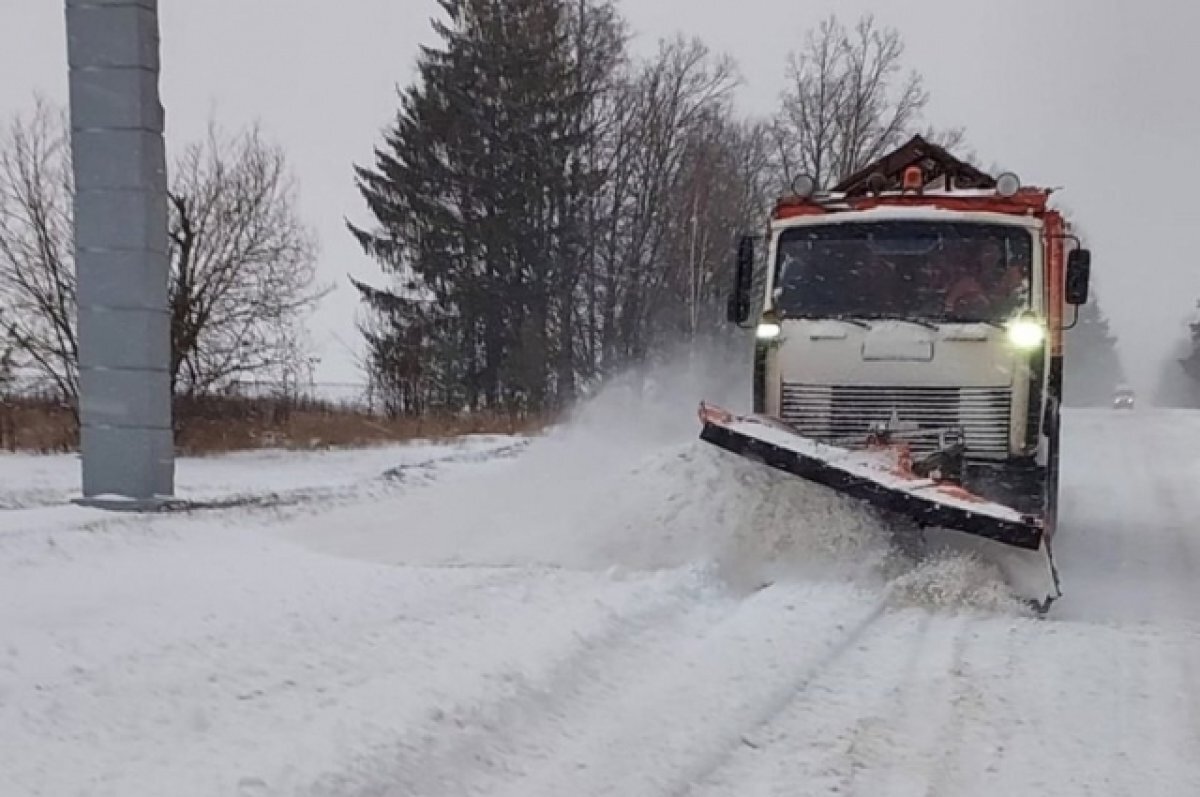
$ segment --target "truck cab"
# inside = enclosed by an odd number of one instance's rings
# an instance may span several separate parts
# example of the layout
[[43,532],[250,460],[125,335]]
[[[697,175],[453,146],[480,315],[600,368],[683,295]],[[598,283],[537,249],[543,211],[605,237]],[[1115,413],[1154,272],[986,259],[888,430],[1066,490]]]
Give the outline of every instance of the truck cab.
[[1046,519],[1050,531],[1055,517],[1065,307],[1086,302],[1090,256],[1049,203],[1049,190],[1022,187],[1014,174],[992,178],[917,137],[888,163],[876,164],[824,194],[810,178],[797,179],[794,193],[777,201],[764,235],[742,239],[729,319],[755,331],[753,390],[755,412],[778,420],[807,438],[844,447],[860,446],[881,428],[906,436],[915,456],[945,449],[951,439],[960,454],[957,479],[976,493]]

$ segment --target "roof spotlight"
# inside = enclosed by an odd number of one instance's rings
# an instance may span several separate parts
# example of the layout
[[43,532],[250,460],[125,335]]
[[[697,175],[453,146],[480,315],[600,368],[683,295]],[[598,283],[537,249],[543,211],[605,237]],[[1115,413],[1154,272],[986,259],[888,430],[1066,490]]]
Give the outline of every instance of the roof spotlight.
[[998,176],[996,183],[996,189],[998,194],[1004,197],[1012,197],[1019,191],[1021,184],[1017,175],[1011,172],[1005,172]]
[[792,188],[795,194],[800,197],[806,199],[810,198],[816,193],[817,185],[815,178],[807,174],[800,174],[792,181]]

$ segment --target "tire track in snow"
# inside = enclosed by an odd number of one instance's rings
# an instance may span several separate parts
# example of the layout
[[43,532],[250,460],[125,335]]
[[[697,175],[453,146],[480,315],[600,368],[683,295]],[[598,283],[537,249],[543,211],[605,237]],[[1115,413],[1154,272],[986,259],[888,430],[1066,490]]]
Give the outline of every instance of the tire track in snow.
[[[1002,638],[993,653],[998,677],[989,681],[999,689],[987,689],[989,673],[985,665],[967,653],[986,649],[979,637],[987,640],[988,634],[975,628],[975,644],[964,643],[957,664],[958,688],[952,729],[946,734],[947,744],[939,767],[926,792],[927,797],[942,795],[949,797],[974,791],[980,788],[980,783],[991,779],[1006,766],[1013,736],[1020,724],[1011,720],[997,721],[1002,709],[1008,709],[1008,697],[1014,688],[1013,676],[1018,668],[1017,627],[1010,626],[1002,631]],[[998,696],[999,707],[989,706],[989,699]]]
[[921,610],[905,610],[887,614],[881,622],[875,623],[846,656],[821,674],[762,730],[763,743],[750,750],[739,751],[719,769],[708,774],[688,792],[698,797],[755,793],[888,795],[925,793],[935,782],[946,765],[945,750],[957,731],[963,684],[960,673],[966,653],[968,621]]
[[561,715],[545,716],[515,743],[512,756],[458,784],[457,793],[539,796],[613,794],[685,794],[698,776],[715,768],[746,743],[742,739],[788,703],[818,671],[834,663],[881,616],[883,605],[866,604],[861,595],[849,589],[831,598],[829,587],[785,588],[776,585],[737,603],[732,610],[690,629],[627,672],[607,671],[604,682],[575,696]]
[[[838,742],[831,752],[831,760],[821,768],[840,773],[839,782],[830,789],[840,793],[855,794],[860,786],[861,776],[867,769],[872,749],[880,744],[885,722],[891,717],[902,715],[909,704],[909,695],[904,688],[916,678],[923,677],[919,667],[928,644],[931,618],[927,613],[906,635],[903,666],[892,666],[899,657],[893,658],[884,678],[875,677],[864,681],[862,690],[855,690],[859,702],[846,718],[851,724],[849,728],[817,729],[815,735],[832,735]],[[847,680],[868,679],[871,664],[855,660],[842,662],[849,674]],[[794,714],[803,713],[809,706],[805,704],[794,706]],[[794,732],[783,731],[779,741],[794,738]],[[837,685],[825,685],[826,690],[835,691]],[[871,650],[865,644],[863,650]]]
[[840,665],[842,659],[867,638],[872,629],[884,615],[888,607],[888,601],[885,597],[876,604],[840,639],[830,646],[825,654],[814,661],[805,669],[799,678],[779,689],[754,718],[738,735],[738,742],[725,748],[722,752],[703,761],[699,766],[692,769],[682,778],[678,786],[670,792],[671,797],[685,797],[693,792],[696,785],[710,779],[746,747],[756,750],[759,746],[753,736],[768,727],[779,717],[803,699],[806,692],[828,668]]
[[[1196,551],[1197,539],[1188,535],[1196,529],[1192,520],[1200,514],[1200,507],[1192,505],[1184,509],[1178,485],[1161,479],[1153,479],[1154,503],[1161,518],[1159,531],[1167,536],[1167,541],[1157,540],[1158,544],[1151,547],[1160,553],[1155,567],[1160,577],[1154,580],[1156,616],[1147,619],[1154,621],[1167,620],[1183,608],[1194,608],[1200,599],[1196,578],[1200,575]],[[1188,483],[1189,496],[1193,487]]]
[[[1178,655],[1152,642],[1163,640],[1151,634],[1139,645],[1117,630],[1071,627],[1059,629],[1045,622],[934,614],[932,624],[893,614],[873,627],[851,654],[817,681],[763,736],[767,742],[740,754],[691,792],[697,797],[754,794],[960,795],[965,794],[1099,793],[1131,796],[1146,793],[1191,793],[1197,782],[1195,765],[1186,765],[1188,745],[1179,734],[1181,708],[1169,709],[1161,698],[1179,695]],[[1090,639],[1099,631],[1111,644],[1100,657],[1079,659],[1075,636]]]
[[[1148,770],[1150,784],[1157,782],[1158,788],[1175,788],[1178,793],[1197,794],[1200,784],[1194,773],[1189,785],[1185,787],[1168,779],[1179,761],[1193,760],[1200,749],[1198,742],[1195,691],[1200,684],[1188,682],[1189,646],[1181,641],[1155,635],[1141,639],[1135,651],[1139,675],[1136,681],[1137,695],[1143,705],[1142,714],[1146,736],[1152,741],[1143,764]],[[1151,785],[1142,792],[1156,793],[1157,789]]]
[[[971,623],[962,620],[955,635],[953,660],[948,672],[951,682],[947,700],[948,719],[942,726],[937,738],[937,745],[933,748],[936,764],[930,771],[924,797],[954,797],[970,789],[969,781],[979,776],[970,774],[964,777],[964,758],[971,747],[965,740],[968,727],[979,722],[985,717],[985,696],[978,684],[976,674],[971,665],[968,653],[974,633]],[[1003,755],[1004,745],[992,745],[989,750],[989,757],[999,760]],[[991,762],[991,768],[998,765]]]
[[[404,740],[393,750],[377,753],[372,762],[360,763],[357,774],[331,774],[303,792],[305,797],[328,797],[363,794],[473,794],[470,782],[512,772],[525,752],[523,738],[569,713],[576,704],[602,701],[608,693],[621,689],[626,678],[632,678],[661,662],[700,630],[720,624],[738,609],[736,600],[708,593],[713,587],[693,584],[671,591],[662,602],[645,604],[633,613],[613,617],[609,625],[589,635],[575,635],[546,672],[536,677],[512,677],[507,690],[490,701],[437,711],[433,717],[438,733],[423,728],[415,741]],[[371,773],[368,779],[361,778],[363,770]]]
[[[1200,577],[1200,559],[1195,550],[1200,541],[1190,520],[1200,514],[1194,505],[1184,510],[1182,503],[1193,495],[1192,485],[1187,485],[1187,496],[1179,496],[1179,485],[1163,480],[1155,480],[1155,488],[1159,504],[1174,521],[1167,524],[1170,532],[1171,546],[1164,548],[1166,560],[1161,564],[1169,572],[1178,572],[1177,578],[1156,580],[1160,611],[1168,619],[1173,608],[1176,612],[1180,606],[1195,606],[1200,600],[1200,591],[1196,586]],[[1190,750],[1200,750],[1200,667],[1197,663],[1197,646],[1180,643],[1174,669],[1167,667],[1168,656],[1160,655],[1151,660],[1156,669],[1155,679],[1177,684],[1170,705],[1155,713],[1160,717],[1169,715],[1173,708],[1177,713],[1180,702],[1187,707],[1186,723],[1190,732]]]
[[1186,745],[1180,746],[1178,711],[1163,711],[1162,695],[1173,693],[1171,681],[1155,674],[1155,660],[1169,666],[1178,659],[1157,645],[1164,640],[1156,632],[1046,621],[1023,621],[1010,626],[994,621],[979,623],[967,659],[970,682],[980,695],[978,710],[965,712],[954,766],[943,771],[944,779],[936,784],[943,794],[1007,795],[1012,794],[1072,794],[1139,795],[1147,793],[1195,793],[1196,767],[1187,763]]
[[[317,618],[325,638],[318,650],[304,649],[314,634],[261,640],[253,649],[226,634],[215,658],[207,641],[192,639],[161,661],[138,655],[128,673],[113,673],[104,696],[71,692],[37,696],[42,703],[59,701],[72,708],[38,733],[52,737],[61,727],[88,729],[87,717],[74,714],[88,705],[100,712],[110,696],[151,695],[153,703],[102,720],[113,737],[112,759],[131,753],[122,740],[144,736],[155,723],[167,720],[162,699],[184,684],[201,682],[213,666],[222,676],[195,711],[204,717],[206,734],[249,751],[276,743],[273,728],[315,725],[341,729],[355,738],[352,747],[331,754],[329,746],[343,746],[333,735],[319,740],[317,756],[335,759],[299,783],[273,765],[269,754],[241,764],[249,776],[270,784],[272,794],[408,794],[413,791],[390,791],[389,781],[397,779],[396,759],[413,751],[408,761],[418,772],[428,761],[421,737],[425,734],[453,741],[455,727],[475,721],[495,725],[504,713],[490,711],[491,704],[537,693],[542,673],[565,656],[584,663],[607,642],[619,648],[626,630],[651,633],[681,608],[708,605],[709,583],[694,573],[670,573],[626,580],[510,570],[488,572],[482,580],[468,572],[469,583],[445,596],[449,601],[427,600],[424,587],[402,591],[418,600],[392,613],[386,602],[389,593],[367,592],[337,606],[335,612],[359,606],[363,611],[333,626]],[[188,767],[203,767],[205,758],[219,758],[222,747],[206,747],[201,738],[177,750],[168,733],[156,752]],[[456,771],[461,774],[475,765],[468,745]],[[49,705],[37,705],[32,713],[38,717],[54,717]],[[187,723],[186,711],[176,711],[169,721]],[[259,656],[238,654],[242,647],[259,651]],[[429,572],[421,569],[410,574],[416,579]],[[527,583],[507,583],[523,575]],[[338,773],[319,780],[321,771]],[[390,696],[381,708],[381,694]]]
[[875,758],[859,762],[858,776],[850,785],[850,793],[868,796],[886,794],[936,794],[936,784],[950,764],[950,751],[956,748],[963,721],[962,712],[966,695],[962,672],[965,653],[967,620],[961,617],[947,618],[926,614],[922,623],[889,711],[873,719],[877,734]]
[[[1152,502],[1126,503],[1122,508],[1152,506],[1153,536],[1140,536],[1137,554],[1148,558],[1154,572],[1149,591],[1152,597],[1142,621],[1145,630],[1187,629],[1192,634],[1174,638],[1161,634],[1140,640],[1137,649],[1139,695],[1151,705],[1152,727],[1147,730],[1156,736],[1156,750],[1175,749],[1184,758],[1200,747],[1200,668],[1197,664],[1197,645],[1192,641],[1200,627],[1196,622],[1200,600],[1200,556],[1197,552],[1200,541],[1193,519],[1200,513],[1191,479],[1153,478],[1150,468],[1158,458],[1182,462],[1189,460],[1191,439],[1178,437],[1174,429],[1164,430],[1155,425],[1151,444],[1141,447],[1143,464],[1135,484],[1154,498]],[[1186,741],[1180,739],[1180,728],[1186,728]],[[1158,765],[1169,766],[1169,760]]]
[[[262,629],[252,625],[240,626],[236,623],[215,629],[181,624],[176,635],[156,637],[150,645],[104,657],[91,655],[87,670],[70,665],[71,657],[61,654],[62,643],[51,637],[49,649],[40,652],[57,666],[40,665],[38,701],[59,701],[70,695],[96,695],[119,689],[129,673],[143,673],[129,688],[152,691],[174,680],[173,663],[182,659],[204,661],[203,651],[233,652],[262,642]],[[392,630],[403,625],[405,641],[412,646],[428,645],[441,633],[439,627],[480,613],[480,595],[502,594],[530,578],[529,571],[481,568],[467,579],[432,584],[418,604],[398,606],[391,618]],[[302,673],[273,673],[258,664],[239,663],[221,670],[221,681],[241,700],[258,700],[295,689],[307,679]],[[317,670],[338,671],[304,649],[305,634],[297,626],[305,620],[294,611],[278,616],[272,632],[276,648],[290,651],[288,658]],[[371,611],[361,625],[353,619],[331,631],[368,642],[378,633],[377,617]],[[354,686],[352,675],[337,678],[340,687]],[[39,722],[43,715],[40,710],[30,713]],[[436,570],[425,570],[413,575],[436,574]],[[142,607],[130,607],[131,619]]]
[[1139,673],[1131,666],[1124,646],[1104,651],[1103,662],[1077,658],[1078,650],[1065,639],[1080,633],[1074,623],[1059,627],[1053,620],[1015,625],[1009,637],[1014,644],[1002,667],[981,666],[978,672],[985,691],[985,710],[974,730],[978,744],[998,733],[1003,740],[1003,753],[999,745],[977,793],[991,795],[1022,793],[1101,793],[1115,797],[1142,794],[1143,774],[1133,771],[1121,737],[1137,727],[1140,712],[1128,697]]

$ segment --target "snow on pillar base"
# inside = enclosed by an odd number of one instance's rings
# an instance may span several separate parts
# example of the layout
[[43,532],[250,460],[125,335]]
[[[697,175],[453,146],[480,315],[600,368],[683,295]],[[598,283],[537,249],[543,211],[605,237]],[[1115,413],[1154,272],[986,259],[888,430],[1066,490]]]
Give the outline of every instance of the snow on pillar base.
[[84,498],[103,496],[145,501],[168,497],[174,493],[174,459],[169,376],[170,336],[168,308],[167,176],[163,141],[164,115],[159,98],[159,45],[157,0],[66,0],[73,166],[76,187],[75,236],[78,297],[81,438]]
[[[173,495],[173,436],[170,429],[150,429],[142,427],[112,427],[84,426],[81,431],[82,450],[100,454],[117,453],[133,448],[138,450],[137,457],[111,467],[83,468],[83,495],[87,498],[114,496],[148,502],[169,498]],[[107,464],[102,460],[94,460],[94,464]]]

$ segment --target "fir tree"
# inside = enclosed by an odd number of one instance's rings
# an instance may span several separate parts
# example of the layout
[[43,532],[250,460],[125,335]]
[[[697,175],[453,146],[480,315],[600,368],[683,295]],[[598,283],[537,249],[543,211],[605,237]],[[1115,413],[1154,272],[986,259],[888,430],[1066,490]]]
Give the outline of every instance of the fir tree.
[[373,366],[404,361],[404,380],[420,379],[432,404],[454,409],[487,407],[534,411],[568,398],[572,390],[574,338],[572,327],[585,197],[596,181],[583,155],[591,134],[585,123],[597,90],[583,64],[584,24],[596,8],[591,2],[571,6],[560,0],[439,0],[447,20],[434,25],[443,45],[421,51],[417,83],[403,92],[396,123],[375,155],[374,169],[356,168],[358,186],[378,225],[372,230],[351,227],[364,249],[399,279],[400,289],[387,292],[363,288],[364,298],[383,316],[369,336]]
[[1179,338],[1173,345],[1163,366],[1154,398],[1157,403],[1162,406],[1192,408],[1200,408],[1200,301],[1185,320],[1187,334]]
[[1094,290],[1091,300],[1080,308],[1078,324],[1065,333],[1064,402],[1067,406],[1100,406],[1109,404],[1117,387],[1125,381],[1124,371],[1116,348],[1117,338],[1111,333],[1107,319],[1100,307]]

